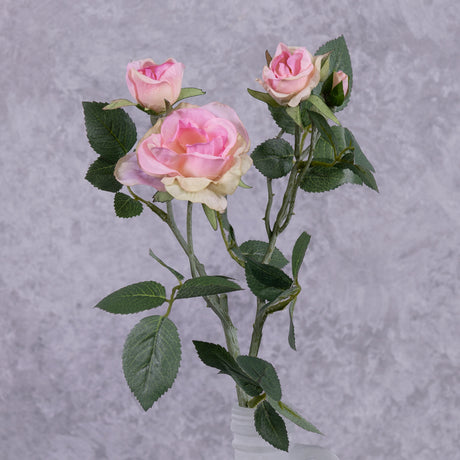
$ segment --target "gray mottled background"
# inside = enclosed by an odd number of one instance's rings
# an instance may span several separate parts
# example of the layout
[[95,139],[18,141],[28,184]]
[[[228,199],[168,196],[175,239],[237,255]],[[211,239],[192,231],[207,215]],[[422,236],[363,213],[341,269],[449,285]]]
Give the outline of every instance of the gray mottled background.
[[[171,56],[186,64],[184,85],[203,87],[208,93],[199,103],[216,100],[233,105],[247,127],[254,146],[278,132],[263,105],[247,96],[246,87],[256,88],[267,48],[273,52],[280,41],[314,50],[329,39],[345,33],[354,65],[354,95],[341,121],[352,130],[376,168],[381,194],[351,184],[329,194],[301,196],[293,223],[279,247],[288,254],[300,230],[307,230],[313,238],[302,275],[303,291],[296,313],[298,353],[287,345],[287,311],[269,320],[261,354],[276,364],[286,397],[328,436],[324,438],[295,432],[295,439],[331,447],[344,460],[423,460],[460,458],[460,315],[459,304],[460,248],[459,93],[459,2],[438,0],[298,1],[144,1],[45,0],[41,2],[3,0],[0,12],[0,45],[3,67],[0,76],[1,193],[0,354],[0,458],[6,460],[231,459],[229,416],[234,399],[231,380],[202,365],[192,348],[191,339],[223,342],[218,322],[198,299],[178,305],[171,316],[179,327],[183,345],[183,365],[173,389],[145,414],[125,384],[120,359],[125,335],[144,314],[115,317],[92,308],[104,295],[133,282],[153,278],[171,287],[173,279],[147,255],[149,247],[185,271],[186,263],[166,229],[150,213],[129,221],[114,217],[111,194],[94,189],[83,177],[94,156],[85,137],[81,101],[129,97],[124,78],[127,61],[148,57],[161,61]],[[229,211],[241,240],[264,237],[260,208],[265,200],[264,181],[254,169],[244,179],[255,188],[240,191],[230,200]],[[219,239],[202,219],[196,221],[197,251],[212,273],[227,273],[244,284],[243,274],[225,254]],[[247,292],[231,295],[231,312],[238,326],[243,348],[248,346],[253,307]],[[128,109],[139,123],[139,135],[148,123],[136,109]]]

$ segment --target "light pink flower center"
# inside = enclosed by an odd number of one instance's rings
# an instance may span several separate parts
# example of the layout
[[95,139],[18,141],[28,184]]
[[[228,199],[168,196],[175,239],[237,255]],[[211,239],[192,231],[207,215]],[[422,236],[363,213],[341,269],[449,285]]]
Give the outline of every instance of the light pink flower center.
[[291,76],[295,76],[302,72],[306,72],[308,75],[313,69],[313,65],[309,56],[301,50],[297,50],[292,54],[288,51],[284,51],[274,58],[269,66],[277,78],[287,78]]
[[178,154],[194,153],[206,156],[222,157],[226,151],[226,147],[229,140],[229,132],[220,124],[228,122],[221,120],[217,124],[214,119],[207,122],[202,127],[198,124],[190,120],[180,120],[178,121],[176,130],[172,138],[164,141],[163,146],[174,151]]
[[147,66],[138,70],[141,74],[145,75],[145,76],[154,80],[159,80],[166,70],[170,68],[173,64],[174,63],[168,62],[158,65],[153,65]]

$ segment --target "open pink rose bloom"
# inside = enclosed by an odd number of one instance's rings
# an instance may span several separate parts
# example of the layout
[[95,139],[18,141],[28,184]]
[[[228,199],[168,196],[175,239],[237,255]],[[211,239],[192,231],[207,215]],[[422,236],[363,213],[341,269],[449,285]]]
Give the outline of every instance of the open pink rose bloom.
[[289,47],[282,43],[277,46],[276,54],[271,61],[269,66],[265,66],[263,70],[263,81],[259,81],[276,102],[282,105],[286,105],[294,107],[310,96],[312,89],[318,85],[320,78],[321,63],[323,56],[312,56],[304,47]]
[[158,113],[165,111],[165,98],[171,105],[178,99],[181,89],[184,69],[184,65],[171,58],[162,64],[157,64],[151,59],[146,59],[132,62],[128,64],[126,78],[128,88],[132,96],[141,105]]
[[118,161],[115,170],[115,175],[118,181],[128,186],[143,184],[152,186],[159,190],[169,192],[174,198],[204,203],[212,209],[223,213],[227,205],[225,196],[234,192],[238,186],[242,175],[250,168],[252,161],[247,154],[250,144],[247,132],[234,110],[223,104],[214,102],[201,107],[183,103],[167,117],[159,119],[140,141],[136,151],[125,156]]

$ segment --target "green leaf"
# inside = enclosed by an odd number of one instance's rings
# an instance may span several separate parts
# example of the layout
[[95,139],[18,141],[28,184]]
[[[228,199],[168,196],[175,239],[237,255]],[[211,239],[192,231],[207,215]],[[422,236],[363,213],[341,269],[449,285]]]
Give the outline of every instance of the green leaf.
[[239,285],[230,280],[226,277],[222,276],[204,276],[200,277],[194,278],[188,280],[178,289],[176,299],[180,299],[205,296],[214,295],[236,291],[242,289]]
[[[240,249],[244,258],[249,257],[258,262],[262,262],[263,258],[264,258],[268,248],[268,243],[266,242],[255,240],[248,240],[240,245]],[[269,264],[281,269],[288,264],[288,261],[279,249],[275,248],[271,257]]]
[[162,203],[171,201],[174,197],[167,192],[165,191],[159,191],[154,194],[153,199],[154,202],[160,202]]
[[107,105],[103,107],[103,110],[112,110],[128,106],[135,106],[138,104],[126,99],[116,99],[112,101]]
[[206,94],[206,92],[198,88],[190,87],[186,88],[182,88],[180,93],[176,102],[180,101],[186,98],[198,96]]
[[149,249],[149,255],[161,265],[169,271],[175,276],[178,281],[182,281],[184,278],[184,276],[178,272],[168,265],[157,256],[155,255],[151,249]]
[[254,414],[255,427],[260,436],[274,447],[287,452],[289,447],[289,440],[285,424],[283,420],[268,402],[264,401],[256,407]]
[[238,356],[236,360],[242,370],[260,386],[266,394],[275,400],[280,400],[282,395],[280,383],[276,372],[272,364],[262,359],[251,356]]
[[294,285],[282,292],[273,300],[266,304],[261,307],[260,314],[265,315],[271,314],[284,309],[291,301],[295,300],[298,295],[301,291],[300,285],[294,284]]
[[329,70],[332,72],[341,70],[348,75],[348,92],[342,105],[335,110],[338,111],[346,107],[350,98],[353,84],[353,75],[350,56],[344,37],[341,36],[336,39],[329,41],[318,49],[315,55],[321,55],[330,52],[329,61]]
[[359,178],[365,185],[377,192],[379,192],[378,186],[372,173],[359,166],[347,163],[341,163],[336,166],[344,170],[348,170],[353,173],[355,177]]
[[122,361],[124,374],[129,387],[146,412],[172,385],[177,375],[181,358],[181,348],[180,339],[176,327],[172,321],[165,317],[159,316],[150,316],[143,319],[132,329],[125,342]]
[[260,263],[250,258],[246,258],[245,269],[246,280],[250,289],[258,298],[272,301],[276,299],[282,292],[291,287],[292,283],[291,278],[278,268],[271,265]]
[[292,117],[288,115],[286,111],[286,107],[280,106],[268,106],[270,112],[273,118],[277,125],[287,133],[294,135],[295,134],[296,122],[292,118]]
[[311,121],[321,134],[322,138],[328,142],[333,148],[336,152],[336,147],[334,141],[334,134],[331,128],[327,122],[324,117],[317,113],[316,112],[308,111],[309,116]]
[[218,227],[218,224],[216,211],[210,208],[206,205],[203,202],[202,207],[204,212],[212,228],[216,231]]
[[267,93],[262,92],[254,90],[248,88],[247,90],[250,95],[256,99],[261,101],[269,105],[269,106],[276,107],[280,105]]
[[324,118],[329,119],[336,123],[337,125],[341,125],[339,121],[332,111],[320,97],[316,95],[312,94],[307,100],[309,104],[313,106],[315,111],[322,115]]
[[335,162],[335,153],[337,156],[351,144],[347,144],[345,138],[345,131],[343,127],[339,126],[332,126],[328,134],[333,139],[328,139],[323,135],[319,138],[315,146],[314,150],[314,154],[313,161],[319,161],[331,164]]
[[302,128],[303,128],[301,115],[299,106],[291,107],[287,106],[289,107],[286,107],[286,111],[287,115],[293,119],[296,124]]
[[324,82],[327,78],[330,72],[330,56],[328,55],[324,60],[324,57],[321,63],[320,78],[321,83],[322,82]]
[[270,139],[257,146],[251,156],[255,167],[265,176],[273,179],[283,177],[291,171],[293,164],[294,151],[289,143],[283,139],[279,138]]
[[166,301],[165,287],[158,283],[153,281],[146,281],[133,284],[120,289],[112,293],[100,301],[95,307],[114,314],[130,314],[158,307]]
[[307,232],[303,232],[298,238],[293,248],[292,257],[292,271],[294,279],[297,280],[300,267],[302,263],[305,256],[306,251],[310,242],[311,236],[306,233]]
[[137,136],[135,124],[123,109],[111,110],[103,110],[108,104],[103,102],[83,102],[86,130],[88,139],[91,146],[96,152],[109,163],[115,163],[123,156],[128,153],[135,144]]
[[274,409],[280,414],[298,426],[302,428],[307,431],[319,434],[322,434],[316,427],[306,420],[299,414],[294,410],[282,402],[274,400],[267,396],[266,402]]
[[97,158],[90,166],[85,177],[85,179],[98,189],[111,192],[116,192],[122,188],[122,184],[117,181],[114,175],[115,164],[108,162],[102,158]]
[[290,321],[288,337],[288,342],[291,348],[295,351],[296,351],[295,329],[294,324],[293,318],[295,306],[297,300],[297,296],[291,303],[289,307],[289,315]]
[[347,145],[351,145],[354,149],[354,163],[358,166],[366,170],[373,172],[375,172],[374,168],[370,162],[366,157],[360,147],[356,140],[351,131],[345,128],[344,133],[345,140]]
[[351,171],[342,168],[337,166],[333,167],[320,166],[318,165],[310,167],[305,175],[300,187],[303,191],[315,193],[324,192],[332,190],[346,183],[362,185],[362,180]]
[[143,210],[142,203],[123,193],[117,192],[114,197],[114,206],[116,215],[121,218],[129,218],[137,216],[141,214]]
[[219,345],[207,342],[197,341],[193,341],[199,357],[205,365],[216,368],[222,373],[231,376],[240,387],[250,396],[255,397],[263,392],[262,388],[246,374],[226,349]]

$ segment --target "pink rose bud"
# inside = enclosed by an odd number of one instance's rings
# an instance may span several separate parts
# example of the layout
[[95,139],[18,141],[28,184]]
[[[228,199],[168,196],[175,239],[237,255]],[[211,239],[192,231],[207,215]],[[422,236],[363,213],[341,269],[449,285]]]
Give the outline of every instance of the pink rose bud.
[[264,67],[263,72],[263,81],[258,80],[273,99],[281,105],[287,105],[293,107],[297,106],[301,102],[309,97],[313,88],[317,86],[320,80],[321,61],[324,56],[312,56],[304,47],[289,47],[282,43],[280,43],[277,48],[276,53],[269,65]]
[[241,176],[250,168],[252,161],[247,153],[250,146],[248,134],[234,110],[225,105],[214,102],[201,107],[183,103],[167,116],[158,120],[137,145],[136,153],[131,153],[120,159],[115,167],[115,178],[125,185],[145,184],[170,193],[176,199],[204,203],[210,208],[220,212],[224,211],[227,205],[225,196],[234,192],[239,185]]
[[333,73],[332,88],[333,89],[341,82],[342,82],[343,92],[344,96],[346,96],[348,91],[348,75],[342,71],[338,71]]
[[324,83],[321,91],[327,104],[331,107],[338,107],[342,105],[344,101],[349,89],[348,80],[348,75],[342,71],[340,71],[331,73]]
[[157,113],[163,112],[166,108],[165,99],[172,105],[178,98],[181,90],[184,65],[171,58],[162,64],[157,64],[151,59],[140,60],[129,63],[127,67],[126,79],[129,91],[139,104]]

